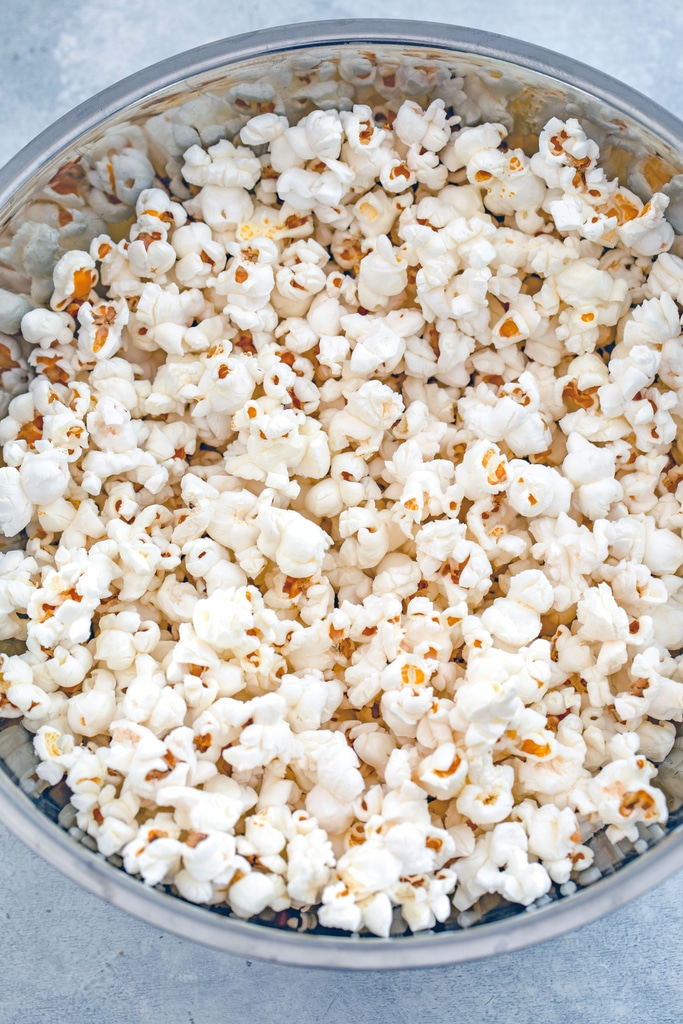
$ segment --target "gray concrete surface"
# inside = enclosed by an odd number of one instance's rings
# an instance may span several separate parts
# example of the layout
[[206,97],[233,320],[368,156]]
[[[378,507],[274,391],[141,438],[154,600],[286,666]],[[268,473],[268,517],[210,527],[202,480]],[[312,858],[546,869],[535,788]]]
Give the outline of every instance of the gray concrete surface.
[[[608,918],[557,940],[521,952],[451,968],[386,974],[313,971],[252,962],[198,947],[132,919],[76,887],[32,854],[0,825],[0,1024],[351,1024],[413,1024],[594,1024],[667,1024],[683,1019],[683,873]],[[277,6],[264,0],[203,0],[197,4],[177,2],[26,0],[21,4],[3,4],[0,43],[0,164],[41,129],[78,102],[121,77],[173,53],[222,36],[282,23],[357,16],[412,17],[463,24],[522,38],[571,55],[626,81],[683,116],[683,6],[658,0],[630,2],[578,0],[568,4],[552,0],[480,0],[476,3],[394,0],[294,0]]]

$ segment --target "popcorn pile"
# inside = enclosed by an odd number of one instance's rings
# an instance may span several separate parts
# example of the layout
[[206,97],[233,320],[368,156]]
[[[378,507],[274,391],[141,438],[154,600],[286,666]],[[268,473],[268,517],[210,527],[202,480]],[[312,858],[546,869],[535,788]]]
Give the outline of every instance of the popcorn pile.
[[[275,112],[252,117],[237,139],[185,150],[180,193],[157,187],[144,167],[128,177],[143,184],[126,238],[99,234],[87,250],[69,250],[55,266],[49,308],[33,307],[20,321],[33,377],[1,422],[0,528],[29,538],[0,555],[1,637],[23,641],[26,653],[0,656],[0,718],[18,718],[35,736],[39,778],[51,786],[66,777],[80,829],[149,885],[167,883],[193,903],[227,903],[239,917],[314,908],[323,927],[387,936],[398,911],[412,931],[431,928],[490,893],[527,906],[592,863],[586,840],[605,825],[610,840],[638,842],[643,826],[667,821],[667,804],[654,779],[683,715],[683,593],[683,450],[678,439],[683,415],[683,271],[661,193],[645,203],[598,167],[598,149],[575,120],[548,122],[532,157],[509,145],[499,123],[467,128],[437,99],[426,110],[408,100],[396,111],[316,109],[293,126]],[[21,373],[20,346],[1,338],[2,373]],[[132,142],[123,165],[137,168]]]

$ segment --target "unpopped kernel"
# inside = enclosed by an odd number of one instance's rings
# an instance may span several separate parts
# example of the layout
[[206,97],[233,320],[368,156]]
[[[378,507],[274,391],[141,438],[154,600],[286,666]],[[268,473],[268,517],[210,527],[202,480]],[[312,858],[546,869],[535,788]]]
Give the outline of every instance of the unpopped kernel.
[[3,383],[13,395],[1,424],[0,530],[26,540],[0,555],[0,627],[25,653],[0,656],[0,717],[20,719],[35,738],[39,777],[51,786],[65,777],[81,829],[148,885],[167,884],[192,903],[227,903],[239,917],[316,908],[321,926],[388,936],[397,906],[413,932],[430,928],[490,893],[527,906],[593,862],[587,838],[605,826],[610,840],[639,842],[639,826],[667,821],[666,801],[653,781],[683,719],[683,476],[679,438],[683,414],[682,261],[675,253],[663,193],[646,203],[601,170],[598,148],[575,119],[549,121],[532,156],[509,146],[501,123],[463,128],[438,99],[425,110],[409,99],[390,121],[367,106],[312,111],[293,126],[279,113],[259,113],[234,138],[170,145],[170,193],[155,178],[141,130],[122,130],[112,163],[96,158],[88,179],[101,216],[136,215],[125,239],[98,233],[88,251],[68,250],[53,269],[49,308],[17,309],[33,377],[20,395],[25,366],[16,338],[0,335]]

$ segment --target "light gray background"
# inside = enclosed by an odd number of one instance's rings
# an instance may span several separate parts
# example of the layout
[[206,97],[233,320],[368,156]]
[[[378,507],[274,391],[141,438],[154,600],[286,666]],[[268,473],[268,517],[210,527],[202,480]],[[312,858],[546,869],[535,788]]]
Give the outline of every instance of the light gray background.
[[[498,1024],[667,1024],[683,1019],[683,873],[612,916],[563,938],[521,952],[451,968],[392,973],[325,972],[272,966],[210,951],[158,931],[127,916],[77,888],[32,854],[0,825],[0,1024],[367,1024],[451,1024],[487,1022]],[[291,0],[278,6],[266,0],[167,0],[155,3],[142,0],[29,0],[14,4],[3,2],[0,44],[0,165],[66,110],[118,79],[174,53],[221,37],[282,23],[353,17],[412,17],[477,27],[527,40],[572,56],[624,80],[683,117],[683,4],[659,1],[568,0],[450,0]]]

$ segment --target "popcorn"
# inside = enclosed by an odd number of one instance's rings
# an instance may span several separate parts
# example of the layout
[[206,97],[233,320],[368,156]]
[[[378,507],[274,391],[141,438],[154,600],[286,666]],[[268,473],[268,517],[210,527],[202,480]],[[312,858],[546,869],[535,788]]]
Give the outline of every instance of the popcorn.
[[457,796],[462,788],[468,773],[469,766],[467,760],[459,755],[454,744],[446,742],[439,745],[435,753],[424,759],[420,767],[419,781],[430,795],[440,799],[451,799]]
[[626,837],[634,842],[638,835],[637,822],[654,822],[666,820],[667,814],[665,798],[662,791],[649,785],[649,781],[655,773],[655,768],[644,757],[633,753],[638,741],[637,736],[621,736],[617,734],[609,743],[613,760],[601,770],[595,778],[584,784],[577,796],[577,804],[584,813],[597,813],[608,826],[608,835],[614,842]]
[[205,287],[210,275],[221,273],[224,268],[226,256],[223,246],[214,240],[209,225],[199,222],[177,228],[173,234],[172,243],[177,259],[175,263],[175,276],[179,283],[185,287]]
[[485,149],[496,149],[507,134],[505,129],[501,124],[484,124],[474,127],[466,127],[460,130],[452,139],[446,159],[448,169],[452,172],[465,167],[476,154]]
[[92,170],[87,173],[87,179],[92,187],[88,195],[88,201],[95,211],[109,221],[122,221],[128,218],[140,194],[151,187],[154,177],[154,169],[147,156],[147,146],[144,132],[136,126],[127,124],[109,130],[91,151]]
[[252,189],[260,175],[260,165],[249,149],[232,145],[229,141],[222,139],[206,151],[198,145],[192,146],[185,152],[182,174],[186,181],[196,186],[214,185]]
[[541,627],[540,615],[552,607],[554,596],[552,586],[540,570],[525,570],[512,577],[507,597],[495,599],[492,605],[484,611],[481,617],[482,624],[500,642],[515,648],[524,646],[530,643],[537,637]]
[[321,212],[327,208],[334,208],[339,204],[348,186],[354,178],[342,164],[332,170],[325,170],[319,173],[292,166],[282,171],[278,179],[277,189],[280,199],[292,209],[306,213],[316,209]]
[[218,788],[216,783],[208,782],[204,790],[200,790],[187,786],[165,786],[159,790],[159,798],[163,804],[175,808],[174,816],[178,824],[192,832],[203,833],[222,832],[231,833],[235,825],[246,809],[253,805],[253,791],[243,791],[237,783],[228,779],[222,779]]
[[320,729],[321,725],[329,720],[342,699],[342,686],[337,680],[325,680],[321,673],[314,670],[300,675],[283,675],[278,692],[287,702],[286,718],[295,732]]
[[583,869],[589,867],[593,860],[593,851],[580,843],[581,835],[575,814],[567,807],[560,810],[553,804],[545,804],[537,808],[529,801],[523,801],[517,812],[524,823],[529,839],[529,852],[538,857],[554,882],[560,884],[568,881],[571,873],[579,863]]
[[[628,721],[646,714],[658,720],[679,720],[683,706],[683,691],[681,683],[671,678],[675,665],[667,658],[663,658],[661,652],[655,647],[647,647],[643,651],[639,651],[634,658],[630,670],[632,684],[627,691],[619,693],[615,699],[615,708],[621,719]],[[639,729],[653,725],[646,721]]]
[[247,918],[259,913],[268,906],[277,911],[284,908],[288,902],[285,896],[285,881],[276,875],[252,872],[236,882],[230,887],[229,894],[230,902],[234,911],[238,916]]
[[40,726],[34,738],[34,749],[41,762],[37,769],[37,774],[50,784],[55,784],[61,780],[66,771],[70,769],[79,756],[76,752],[73,737],[69,734],[63,735],[60,730],[50,726]]
[[445,103],[441,100],[435,100],[424,113],[417,103],[410,101],[405,101],[398,110],[396,119],[393,125],[393,130],[401,141],[408,146],[421,146],[428,151],[439,152],[450,139],[450,130],[447,124],[447,116],[445,110]]
[[277,138],[283,135],[285,129],[289,126],[286,117],[273,113],[263,113],[251,118],[240,130],[240,137],[245,146],[252,147],[271,143]]
[[[139,873],[146,884],[151,886],[159,884],[168,876],[173,876],[179,869],[182,850],[182,844],[177,837],[179,831],[168,814],[159,814],[139,830],[135,838],[125,846],[122,852],[125,868],[130,873]],[[167,829],[174,831],[177,835],[169,834]]]
[[498,149],[480,149],[468,160],[466,169],[468,180],[473,184],[483,185],[486,191],[485,202],[488,209],[497,215],[522,212],[526,214],[535,213],[545,198],[546,190],[542,181],[532,172],[529,160],[521,149],[514,149],[503,153]]
[[507,460],[496,444],[492,445],[485,440],[476,442],[467,448],[462,461],[456,468],[455,476],[456,482],[462,487],[465,497],[475,501],[488,495],[503,491],[508,483]]
[[318,526],[295,511],[272,508],[259,510],[256,520],[259,532],[256,542],[259,549],[266,557],[271,558],[285,575],[297,579],[309,577],[320,572],[325,552],[331,543],[329,536]]
[[82,303],[89,298],[92,290],[98,281],[98,275],[93,259],[86,253],[71,251],[62,256],[55,266],[53,272],[53,277],[55,286],[50,302],[51,307],[57,311],[65,310],[69,313],[71,305],[76,311]]
[[620,240],[635,253],[645,256],[654,256],[664,252],[671,246],[674,240],[674,228],[664,219],[664,212],[669,204],[669,197],[661,193],[656,193],[646,205],[640,208],[635,218],[629,219],[617,229]]
[[0,527],[5,537],[13,537],[27,526],[33,516],[33,504],[23,489],[21,475],[16,468],[4,466],[0,470]]
[[620,500],[623,495],[623,488],[620,482],[615,479],[615,458],[609,448],[599,448],[591,443],[578,433],[570,433],[567,439],[567,455],[562,464],[562,471],[574,486],[578,505],[583,515],[592,520],[605,518],[612,504]]
[[391,891],[391,897],[401,908],[401,913],[413,932],[430,929],[439,921],[445,921],[451,912],[451,903],[448,897],[455,887],[455,873],[447,868],[442,868],[433,876],[418,875],[405,882],[400,881]]
[[371,454],[378,450],[385,430],[399,419],[404,407],[402,399],[387,386],[377,381],[371,380],[360,385],[349,397],[345,408],[332,416],[328,428],[328,437],[331,451],[336,452],[345,449],[351,440],[358,442],[356,446],[356,454],[360,456]]
[[17,634],[21,629],[15,614],[17,610],[23,611],[28,603],[34,588],[30,577],[38,572],[38,565],[34,558],[26,557],[25,552],[8,550],[0,553],[0,619],[3,639],[7,639]]
[[683,562],[683,547],[682,538],[672,531],[667,529],[652,529],[651,522],[646,521],[645,544],[643,555],[643,563],[649,568],[651,573],[661,576],[677,572]]
[[407,281],[407,270],[406,261],[393,248],[387,235],[377,237],[373,251],[361,259],[358,278],[358,296],[361,303],[367,310],[374,310],[385,306],[388,298],[399,294],[405,289]]
[[482,434],[495,443],[504,440],[518,458],[547,450],[552,439],[548,426],[540,411],[540,396],[536,382],[527,370],[517,381],[502,386],[498,399],[485,385],[480,385],[460,400],[459,406],[465,425],[475,437]]
[[54,311],[38,307],[26,313],[21,320],[21,333],[25,340],[32,344],[36,344],[43,348],[50,348],[55,342],[66,345],[70,344],[73,339],[74,321],[67,313]]
[[[609,840],[637,839],[639,825],[666,822],[667,808],[653,780],[683,718],[682,487],[678,438],[683,377],[680,315],[683,275],[662,192],[645,202],[602,171],[598,148],[575,119],[549,121],[533,156],[505,145],[502,123],[468,124],[480,116],[444,66],[376,68],[367,58],[342,58],[342,85],[319,68],[318,108],[291,124],[262,82],[183,104],[141,128],[118,128],[94,153],[87,194],[109,222],[129,222],[113,239],[91,215],[24,225],[3,255],[26,280],[32,304],[0,292],[0,365],[7,414],[1,423],[0,527],[7,538],[27,533],[0,557],[0,635],[24,652],[0,656],[0,718],[19,719],[34,736],[38,778],[53,786],[66,776],[80,829],[149,885],[168,884],[193,903],[226,904],[240,918],[297,908],[326,927],[390,936],[399,913],[413,932],[433,927],[487,894],[528,906],[593,861],[581,837],[605,827]],[[392,102],[385,111],[347,101],[355,85],[376,88]],[[411,97],[395,105],[392,79],[410,97],[442,92],[426,109]],[[502,119],[505,108],[484,90],[479,100]],[[311,98],[303,68],[291,95]]]
[[220,234],[228,232],[234,232],[238,225],[251,219],[254,213],[254,204],[248,191],[242,187],[205,184],[193,199],[185,204],[187,211],[193,216],[197,216],[208,225],[212,232]]
[[116,699],[113,685],[113,679],[107,674],[102,673],[95,681],[92,689],[84,690],[70,698],[67,716],[68,723],[74,735],[90,737],[106,733],[116,713]]
[[179,692],[165,687],[163,675],[157,671],[153,659],[141,654],[137,654],[131,667],[135,671],[135,676],[128,686],[124,699],[121,703],[121,711],[131,721],[143,723],[155,735],[164,736],[183,724],[187,710],[186,703]]
[[193,624],[198,637],[217,650],[232,650],[240,654],[246,654],[257,648],[259,642],[246,632],[253,626],[256,609],[254,603],[259,597],[253,588],[243,587],[238,589],[232,588],[226,591],[217,590],[210,596],[198,602],[195,606],[193,617]]
[[0,330],[9,335],[16,334],[19,330],[22,319],[32,308],[32,304],[26,297],[15,294],[4,288],[0,288]]
[[287,845],[287,892],[293,902],[305,905],[310,905],[320,902],[323,889],[327,886],[335,860],[331,844],[322,828],[315,827],[315,819],[308,819],[300,812],[294,812],[293,819],[298,817],[297,828],[301,830],[292,836]]
[[551,880],[544,867],[537,863],[530,863],[527,855],[528,845],[527,836],[521,824],[514,822],[505,822],[495,826],[493,830],[485,833],[479,838],[474,852],[469,857],[461,859],[457,888],[452,902],[460,910],[465,910],[486,892],[497,891],[508,900],[527,906],[547,892],[551,885]]
[[[479,754],[491,748],[507,729],[516,729],[523,707],[518,695],[519,689],[518,679],[508,669],[499,652],[492,649],[489,657],[485,654],[472,660],[468,664],[465,678],[458,687],[455,694],[455,706],[448,719],[455,730],[464,734],[467,748]],[[483,646],[479,639],[479,650]]]
[[508,471],[510,482],[506,490],[507,501],[518,514],[531,518],[541,515],[556,517],[563,513],[569,513],[572,491],[572,481],[560,474],[556,469],[515,459],[508,462]]
[[286,128],[281,138],[287,142],[301,160],[312,160],[316,158],[328,163],[339,158],[343,131],[340,114],[334,110],[313,110],[295,125]]

